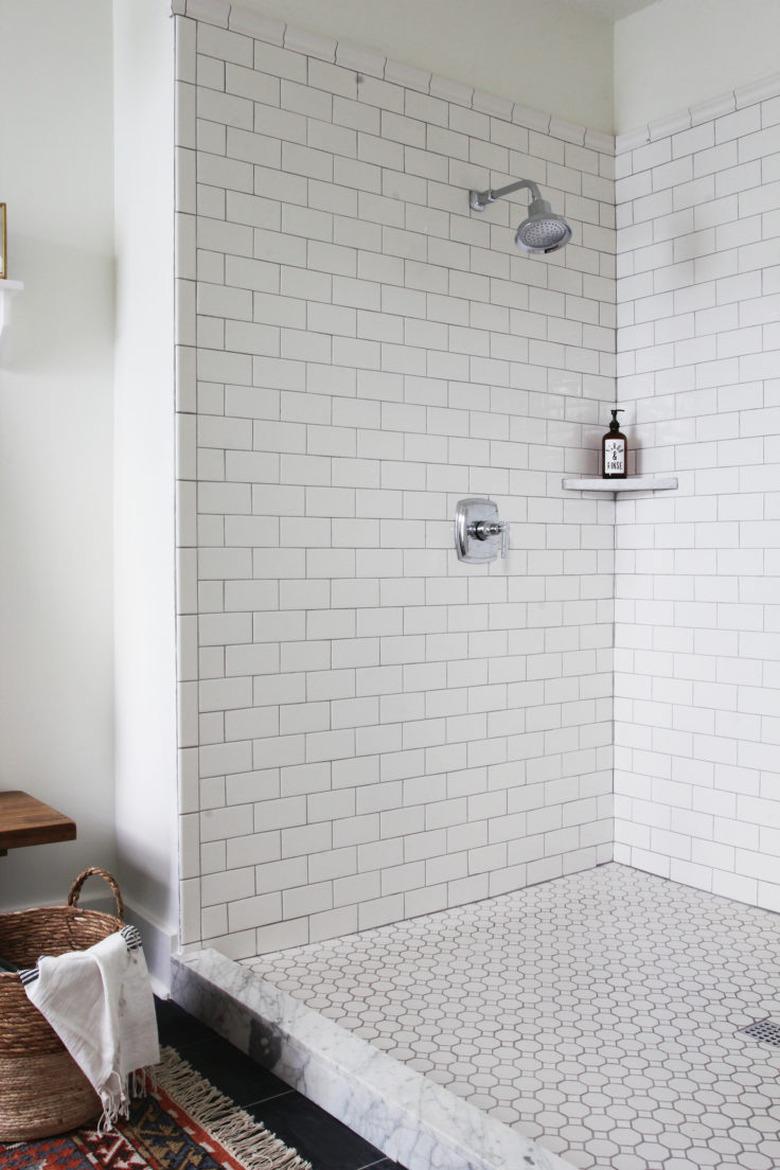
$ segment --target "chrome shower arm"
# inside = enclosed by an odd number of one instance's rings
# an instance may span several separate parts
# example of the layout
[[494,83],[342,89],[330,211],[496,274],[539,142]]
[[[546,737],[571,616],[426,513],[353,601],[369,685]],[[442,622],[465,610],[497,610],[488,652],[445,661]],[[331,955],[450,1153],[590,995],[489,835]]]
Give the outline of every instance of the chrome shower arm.
[[541,194],[538,186],[534,181],[523,179],[498,189],[490,188],[484,191],[470,190],[469,195],[469,202],[471,209],[481,211],[498,199],[521,189],[529,189],[534,200],[541,199]]
[[498,199],[525,188],[530,192],[528,211],[515,233],[515,243],[520,250],[530,255],[543,254],[548,255],[564,247],[572,236],[571,226],[562,215],[554,213],[549,202],[543,198],[537,184],[532,180],[524,178],[497,189],[489,188],[485,191],[469,190],[469,205],[472,210],[481,212]]

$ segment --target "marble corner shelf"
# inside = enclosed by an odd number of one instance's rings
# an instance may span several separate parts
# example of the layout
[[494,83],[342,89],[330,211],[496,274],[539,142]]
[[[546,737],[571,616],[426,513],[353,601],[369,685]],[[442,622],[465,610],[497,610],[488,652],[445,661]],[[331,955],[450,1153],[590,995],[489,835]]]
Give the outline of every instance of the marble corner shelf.
[[23,282],[7,279],[0,279],[0,335],[2,335],[7,317],[7,307],[10,297],[23,290],[24,286]]
[[605,479],[601,477],[579,477],[563,478],[562,483],[563,490],[573,490],[618,493],[648,491],[673,490],[678,488],[678,477],[668,475],[639,475],[630,476],[625,479]]

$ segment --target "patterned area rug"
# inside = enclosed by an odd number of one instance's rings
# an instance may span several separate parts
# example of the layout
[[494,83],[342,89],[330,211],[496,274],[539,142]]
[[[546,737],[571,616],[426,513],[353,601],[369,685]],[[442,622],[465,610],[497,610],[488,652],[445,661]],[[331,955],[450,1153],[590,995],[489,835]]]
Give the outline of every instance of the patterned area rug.
[[163,1049],[163,1062],[156,1071],[156,1084],[145,1097],[134,1102],[129,1120],[120,1122],[116,1131],[103,1135],[87,1127],[59,1136],[28,1143],[0,1145],[0,1167],[4,1170],[311,1170],[311,1166],[184,1062],[172,1048]]

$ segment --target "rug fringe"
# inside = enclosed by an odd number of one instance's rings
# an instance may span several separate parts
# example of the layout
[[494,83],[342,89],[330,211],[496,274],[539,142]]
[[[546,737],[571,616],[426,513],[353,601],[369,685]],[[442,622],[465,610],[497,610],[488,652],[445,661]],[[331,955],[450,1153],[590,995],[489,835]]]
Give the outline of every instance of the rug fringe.
[[156,1069],[157,1083],[170,1097],[248,1170],[312,1170],[311,1164],[300,1158],[295,1150],[287,1147],[259,1122],[220,1091],[194,1069],[172,1048],[163,1048],[161,1052],[162,1062]]

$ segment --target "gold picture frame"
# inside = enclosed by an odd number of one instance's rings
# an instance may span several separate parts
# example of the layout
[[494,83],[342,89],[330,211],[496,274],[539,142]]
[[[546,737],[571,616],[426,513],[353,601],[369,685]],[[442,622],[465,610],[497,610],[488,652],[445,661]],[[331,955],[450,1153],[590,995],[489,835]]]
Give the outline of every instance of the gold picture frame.
[[6,279],[8,275],[7,264],[7,205],[0,201],[0,279]]

